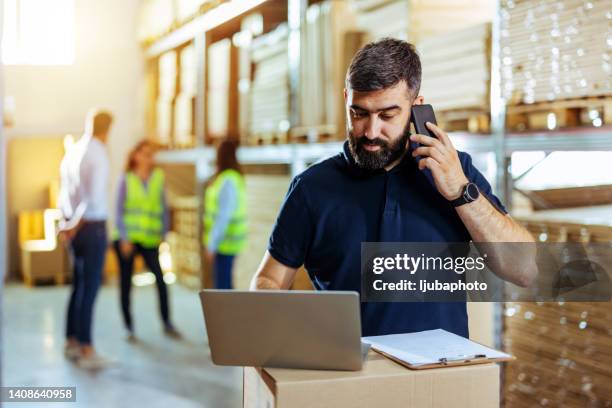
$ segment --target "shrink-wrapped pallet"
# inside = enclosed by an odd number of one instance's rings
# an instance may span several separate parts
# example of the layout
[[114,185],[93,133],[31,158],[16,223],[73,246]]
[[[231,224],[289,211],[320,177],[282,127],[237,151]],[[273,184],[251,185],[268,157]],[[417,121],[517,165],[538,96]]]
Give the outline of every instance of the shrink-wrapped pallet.
[[256,39],[251,46],[250,53],[250,59],[254,68],[253,78],[250,86],[249,97],[248,130],[251,138],[273,138],[286,133],[289,128],[289,79],[288,56],[288,29],[286,24],[282,24],[273,31]]
[[180,91],[176,98],[174,116],[174,143],[178,146],[187,147],[195,145],[195,139],[193,125],[193,114],[196,92],[197,92],[196,81],[196,72],[195,53],[193,45],[189,45],[180,50],[180,76],[179,80],[180,86]]
[[207,127],[208,135],[213,138],[226,136],[228,131],[229,98],[231,50],[232,44],[230,39],[226,38],[210,45],[208,49],[208,69],[207,122]]
[[611,68],[610,56],[612,29],[612,0],[583,1],[579,0],[553,1],[517,1],[503,0],[502,5],[502,30],[501,34],[503,95],[510,104],[542,102],[607,95],[612,95]]
[[490,23],[485,23],[457,31],[437,35],[420,41],[417,45],[422,64],[422,77],[421,94],[425,97],[426,103],[432,104],[436,110],[478,109],[488,112],[489,98],[490,60]]
[[349,2],[341,0],[333,0],[309,6],[306,13],[306,20],[301,29],[301,44],[300,85],[298,92],[300,111],[300,118],[297,126],[301,129],[293,135],[309,129],[320,129],[315,132],[331,134],[339,134],[343,136],[345,119],[343,93],[345,75],[350,59],[339,57],[348,55],[352,56],[357,49],[347,52],[346,46],[354,46],[354,42],[346,41],[347,34],[356,29],[355,13],[352,6]]
[[176,92],[177,66],[177,55],[175,51],[169,51],[159,56],[158,67],[158,92],[156,103],[156,132],[159,143],[166,145],[171,145],[172,129],[173,102]]

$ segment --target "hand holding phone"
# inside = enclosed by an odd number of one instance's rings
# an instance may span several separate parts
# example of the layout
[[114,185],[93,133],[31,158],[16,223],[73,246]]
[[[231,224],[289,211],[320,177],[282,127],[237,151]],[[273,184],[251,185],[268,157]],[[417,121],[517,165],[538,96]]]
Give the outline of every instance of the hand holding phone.
[[416,133],[436,138],[436,135],[425,126],[426,122],[430,122],[437,125],[437,123],[433,109],[432,105],[428,104],[422,104],[420,105],[413,105],[411,111],[411,116],[410,121],[413,125],[415,129]]
[[[410,137],[411,154],[415,159],[420,170],[428,169],[427,176],[433,183],[441,195],[448,200],[454,200],[460,196],[463,188],[467,185],[469,181],[464,173],[458,154],[447,134],[436,126],[437,124],[432,106],[428,105],[413,105],[411,119],[417,134]],[[434,130],[430,130],[426,125],[427,121],[434,125]]]

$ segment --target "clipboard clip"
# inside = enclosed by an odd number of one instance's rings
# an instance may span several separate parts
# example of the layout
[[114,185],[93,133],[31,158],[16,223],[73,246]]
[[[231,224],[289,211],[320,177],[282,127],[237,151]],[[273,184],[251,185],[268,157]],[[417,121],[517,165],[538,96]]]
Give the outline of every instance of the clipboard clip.
[[481,359],[485,359],[488,357],[484,354],[477,354],[473,355],[461,355],[454,357],[451,358],[447,357],[443,357],[439,358],[438,362],[443,365],[447,365],[448,363],[455,362],[468,362],[474,360]]

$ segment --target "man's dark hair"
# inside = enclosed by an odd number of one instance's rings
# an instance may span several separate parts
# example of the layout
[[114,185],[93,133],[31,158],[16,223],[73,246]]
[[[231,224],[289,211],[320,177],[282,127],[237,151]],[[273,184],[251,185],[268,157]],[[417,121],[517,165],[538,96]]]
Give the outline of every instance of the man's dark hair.
[[405,81],[413,98],[417,96],[420,88],[421,78],[421,66],[420,59],[414,46],[406,41],[390,38],[385,38],[369,43],[360,49],[353,58],[347,72],[346,79],[346,88],[364,92],[380,90],[394,86],[401,81]]

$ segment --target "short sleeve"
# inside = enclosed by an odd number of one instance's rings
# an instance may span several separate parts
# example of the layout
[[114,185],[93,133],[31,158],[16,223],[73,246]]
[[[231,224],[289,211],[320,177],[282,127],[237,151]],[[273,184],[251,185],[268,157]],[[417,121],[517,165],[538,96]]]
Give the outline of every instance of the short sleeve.
[[309,248],[312,235],[313,224],[308,207],[302,179],[298,176],[292,180],[269,239],[268,250],[274,259],[287,266],[293,268],[297,268],[303,265]]
[[472,163],[472,158],[468,153],[462,152],[458,152],[461,163],[465,174],[469,181],[475,183],[478,187],[480,191],[491,203],[495,207],[503,214],[507,214],[508,213],[506,209],[499,198],[493,194],[491,186],[484,176]]

